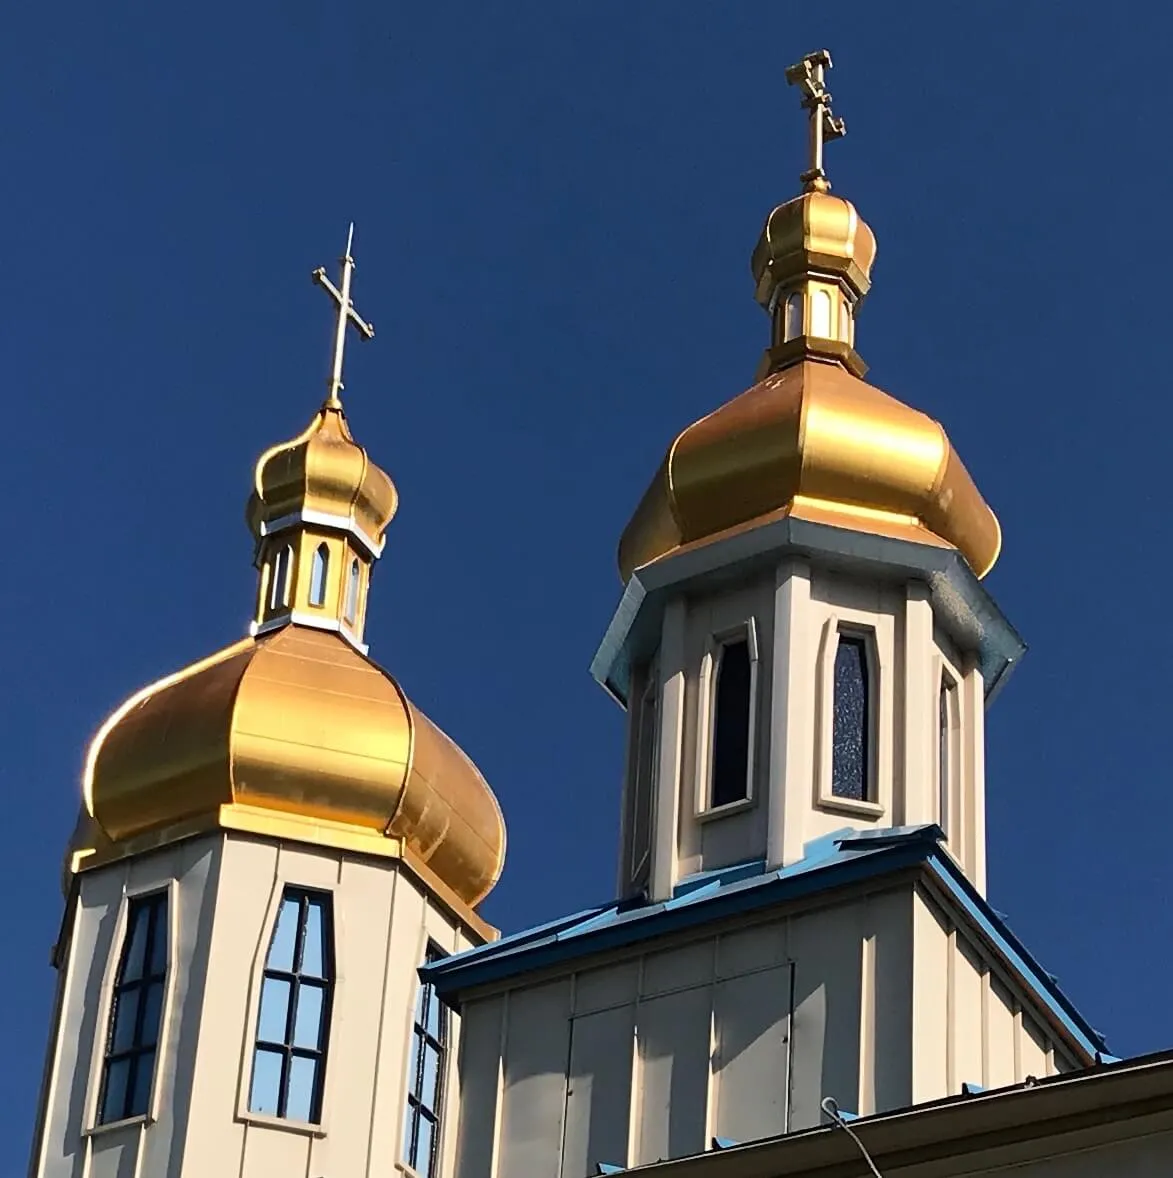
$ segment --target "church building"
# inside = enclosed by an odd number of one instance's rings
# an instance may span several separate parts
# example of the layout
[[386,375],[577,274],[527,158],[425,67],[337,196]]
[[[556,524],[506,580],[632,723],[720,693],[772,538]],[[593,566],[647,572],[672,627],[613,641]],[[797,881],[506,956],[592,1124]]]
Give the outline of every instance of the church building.
[[249,635],[131,695],[100,727],[85,756],[81,813],[66,857],[64,915],[54,954],[57,989],[30,1169],[33,1178],[575,1178],[628,1172],[668,1178],[1006,1174],[1021,1178],[1173,1174],[1173,1054],[1121,1061],[986,900],[984,714],[1024,652],[1024,642],[982,584],[1002,545],[999,524],[939,422],[867,382],[855,332],[877,250],[872,229],[826,179],[823,146],[846,131],[831,107],[825,50],[786,70],[809,116],[810,152],[800,194],[769,213],[751,258],[755,294],[771,325],[755,383],[676,434],[618,541],[622,593],[590,670],[627,716],[614,902],[502,937],[476,911],[505,864],[506,821],[489,786],[467,756],[369,655],[364,627],[371,576],[399,502],[394,484],[352,437],[341,399],[345,342],[374,334],[350,297],[354,266],[349,239],[338,283],[315,271],[338,316],[329,395],[304,432],[259,457],[247,509],[257,568],[256,608]]

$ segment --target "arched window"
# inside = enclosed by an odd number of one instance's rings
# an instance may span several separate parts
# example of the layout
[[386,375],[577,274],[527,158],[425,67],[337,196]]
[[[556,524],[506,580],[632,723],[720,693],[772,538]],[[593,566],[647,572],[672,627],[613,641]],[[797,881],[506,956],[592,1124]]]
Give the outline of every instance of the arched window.
[[147,1114],[155,1066],[168,963],[167,893],[163,892],[132,898],[128,904],[126,930],[115,978],[99,1102],[99,1121],[104,1124]]
[[811,295],[811,318],[810,335],[821,338],[834,338],[832,327],[832,305],[830,296],[826,291],[818,290]]
[[958,740],[959,720],[957,692],[957,683],[943,669],[939,692],[938,727],[938,823],[948,839],[952,817],[951,799],[958,768]]
[[[448,1041],[448,1013],[437,996],[433,984],[420,985],[415,1011],[407,1083],[408,1092],[404,1126],[403,1160],[419,1178],[434,1178],[439,1171],[438,1158]],[[436,947],[429,945],[426,960],[430,964],[446,955]]]
[[658,761],[657,671],[652,666],[648,672],[648,680],[641,699],[636,721],[636,753],[631,798],[630,847],[631,851],[630,874],[632,883],[642,883],[646,877],[645,869],[650,857],[651,827]]
[[794,293],[787,298],[784,313],[784,342],[797,338],[803,333],[803,295],[799,293]]
[[323,541],[315,551],[312,562],[309,595],[309,604],[314,607],[322,607],[325,602],[329,554],[327,546]]
[[275,608],[287,606],[289,601],[289,585],[290,573],[293,557],[293,548],[287,545],[280,550],[275,558],[270,597],[270,608]]
[[352,560],[349,572],[345,601],[344,620],[352,625],[356,622],[360,580],[360,569],[359,562],[356,558]]
[[320,1122],[334,978],[332,911],[330,894],[290,887],[283,895],[263,974],[249,1101],[251,1111],[310,1124]]
[[844,342],[850,344],[852,339],[852,323],[850,307],[846,298],[841,299],[840,318],[841,328],[839,338]]
[[831,792],[833,796],[863,801],[869,800],[871,772],[871,692],[868,642],[863,636],[840,633],[834,661]]
[[752,690],[752,661],[748,636],[744,635],[723,644],[717,652],[713,704],[710,806],[716,808],[748,797]]

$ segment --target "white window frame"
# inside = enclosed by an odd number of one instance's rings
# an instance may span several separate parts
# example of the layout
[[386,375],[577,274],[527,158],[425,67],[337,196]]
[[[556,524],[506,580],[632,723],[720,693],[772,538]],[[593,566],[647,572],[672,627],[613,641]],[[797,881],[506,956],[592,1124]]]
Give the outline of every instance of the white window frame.
[[[885,814],[885,799],[891,788],[889,759],[888,708],[889,674],[885,662],[885,639],[892,640],[890,635],[880,633],[876,618],[863,619],[860,615],[831,613],[824,622],[817,665],[817,689],[818,715],[816,746],[815,803],[819,809],[877,820]],[[861,639],[866,643],[869,684],[867,797],[864,801],[833,794],[833,750],[835,662],[840,636]]]
[[[952,662],[939,651],[935,659],[934,734],[934,773],[937,821],[956,856],[960,856],[962,845],[964,808],[963,803],[962,740],[964,678]],[[940,698],[942,690],[948,688],[951,712],[949,728],[950,747],[948,753],[949,782],[940,781],[941,751],[941,728],[939,720]]]
[[[155,881],[123,890],[102,980],[85,1106],[83,1136],[91,1136],[137,1124],[151,1124],[157,1121],[161,1096],[159,1081],[168,1044],[177,970],[178,885],[174,878],[163,881]],[[130,904],[133,900],[155,894],[165,894],[167,909],[167,969],[151,1087],[146,1113],[108,1122],[101,1122],[99,1105],[113,1002],[114,985],[126,935]]]
[[[246,1020],[242,1029],[241,1061],[238,1076],[235,1113],[236,1121],[305,1137],[324,1138],[328,1136],[332,1101],[327,1099],[329,1088],[323,1091],[321,1119],[318,1123],[304,1122],[254,1111],[249,1108],[253,1065],[265,968],[285,892],[287,887],[330,893],[334,939],[334,957],[333,1002],[326,1048],[326,1060],[330,1061],[337,1050],[337,1041],[343,1021],[342,993],[344,985],[343,953],[344,933],[343,908],[334,870],[323,860],[316,871],[301,862],[289,873],[280,873],[272,881],[270,894],[250,970]],[[329,1084],[330,1071],[328,1067],[324,1083]]]
[[291,586],[293,576],[294,552],[292,544],[285,544],[280,547],[274,557],[269,597],[269,609],[273,611],[288,608],[290,602]]
[[[747,809],[755,803],[754,787],[760,684],[760,648],[755,617],[751,615],[742,622],[732,627],[710,634],[700,668],[698,699],[695,815],[700,821],[721,817]],[[726,647],[743,640],[747,643],[750,667],[747,776],[745,796],[720,806],[711,805],[713,761],[716,715],[716,691],[720,657]]]

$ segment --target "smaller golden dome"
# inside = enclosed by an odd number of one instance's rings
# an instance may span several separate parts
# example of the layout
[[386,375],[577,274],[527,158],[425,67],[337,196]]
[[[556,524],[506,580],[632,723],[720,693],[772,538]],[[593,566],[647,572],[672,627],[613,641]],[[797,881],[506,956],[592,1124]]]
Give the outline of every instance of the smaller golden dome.
[[89,749],[83,784],[86,813],[75,835],[75,850],[101,846],[94,838],[122,844],[171,829],[185,829],[200,821],[230,826],[233,809],[267,812],[351,834],[348,845],[378,853],[399,840],[406,859],[421,864],[466,904],[474,907],[498,880],[505,853],[505,827],[497,801],[481,774],[456,744],[407,699],[396,681],[337,634],[293,625],[257,639],[247,638],[133,695],[104,724]]
[[255,487],[247,508],[247,522],[258,539],[293,523],[304,522],[357,531],[375,556],[381,551],[384,532],[397,511],[398,495],[391,478],[370,459],[365,449],[353,440],[341,405],[324,404],[301,436],[268,449],[257,462],[254,479]]
[[777,207],[769,215],[751,257],[751,267],[756,286],[754,295],[763,307],[772,311],[777,292],[813,271],[841,277],[860,301],[867,294],[876,251],[876,237],[850,201],[823,191],[807,191]]
[[859,530],[898,535],[928,543],[945,542],[959,549],[980,578],[995,562],[1002,542],[999,525],[939,423],[830,362],[805,359],[777,371],[678,435],[621,537],[619,567],[625,582],[636,568],[685,545],[706,539],[733,527],[785,512]]

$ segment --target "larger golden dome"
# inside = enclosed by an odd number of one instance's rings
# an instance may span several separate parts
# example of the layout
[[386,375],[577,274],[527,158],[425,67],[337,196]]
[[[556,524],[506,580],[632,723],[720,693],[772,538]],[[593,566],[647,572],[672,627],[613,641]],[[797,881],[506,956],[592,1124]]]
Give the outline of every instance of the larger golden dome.
[[940,424],[835,364],[808,357],[775,372],[711,414],[679,433],[621,537],[618,562],[625,581],[636,568],[686,544],[700,541],[729,529],[784,512],[857,529],[957,547],[980,577],[995,563],[1000,546],[1000,529]]
[[370,578],[399,499],[394,484],[352,437],[339,398],[346,326],[354,323],[369,339],[374,330],[357,316],[349,297],[353,261],[347,248],[340,290],[314,272],[335,298],[339,315],[331,393],[303,433],[267,451],[258,462],[246,517],[256,540],[257,602],[249,636],[137,692],[109,717],[89,747],[83,779],[84,811],[73,838],[69,867],[74,871],[214,829],[229,829],[402,860],[446,903],[477,927],[484,925],[471,911],[499,879],[505,851],[505,827],[495,796],[467,755],[408,699],[395,680],[368,658],[363,640]]
[[293,819],[306,838],[381,854],[394,850],[439,879],[464,903],[475,906],[498,880],[505,851],[505,828],[499,808],[486,782],[465,754],[408,699],[396,681],[334,633],[291,625],[259,639],[247,638],[135,694],[110,717],[91,745],[84,774],[84,805],[104,837],[113,843],[133,843],[208,820],[226,826],[244,825],[263,810]]

